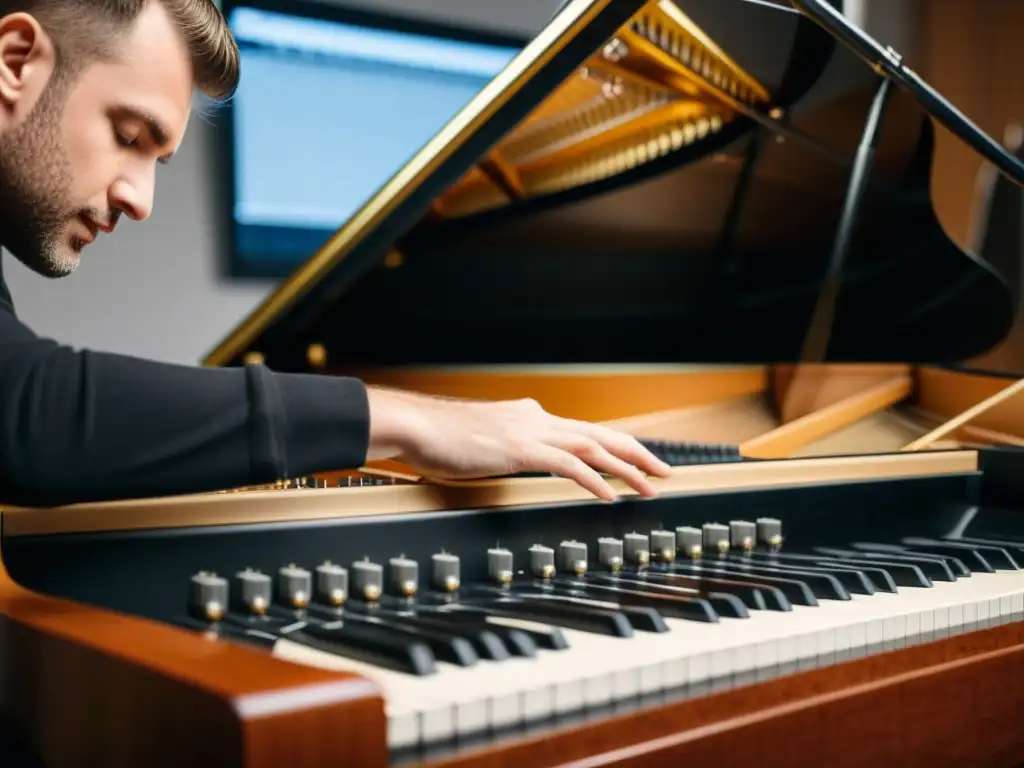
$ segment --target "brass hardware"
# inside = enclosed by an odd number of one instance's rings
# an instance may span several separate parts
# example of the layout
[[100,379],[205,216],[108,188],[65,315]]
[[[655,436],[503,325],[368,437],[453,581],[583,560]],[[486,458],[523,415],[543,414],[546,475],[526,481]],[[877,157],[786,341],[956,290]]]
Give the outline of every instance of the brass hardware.
[[307,361],[312,368],[322,368],[327,363],[327,353],[325,347],[321,344],[315,343],[308,346],[307,351]]

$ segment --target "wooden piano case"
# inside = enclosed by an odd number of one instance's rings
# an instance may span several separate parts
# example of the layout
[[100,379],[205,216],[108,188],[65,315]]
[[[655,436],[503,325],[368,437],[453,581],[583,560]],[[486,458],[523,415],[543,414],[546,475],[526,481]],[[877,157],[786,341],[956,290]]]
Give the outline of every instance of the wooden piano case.
[[[966,478],[1006,506],[1023,503],[1013,483],[1024,435],[1024,405],[1019,398],[998,399],[1020,374],[970,373],[951,366],[996,348],[1015,326],[1019,253],[978,253],[950,239],[931,207],[934,122],[911,93],[887,91],[882,121],[871,124],[881,78],[834,33],[784,4],[734,0],[570,0],[525,51],[206,359],[211,366],[265,362],[276,369],[362,377],[369,383],[462,397],[536,399],[557,415],[606,422],[643,438],[731,445],[756,462],[677,467],[663,486],[671,495],[823,485],[923,475]],[[515,478],[440,485],[421,479],[401,488],[256,491],[0,512],[0,535],[9,568],[0,559],[0,706],[6,739],[1,765],[82,766],[388,766],[386,699],[370,679],[284,662],[258,649],[221,641],[92,601],[70,600],[34,588],[17,551],[21,540],[154,529],[172,537],[185,528],[399,515],[442,510],[475,510],[581,501],[581,489],[557,478]],[[416,757],[417,767],[727,764],[731,766],[1014,765],[1024,761],[1024,626],[1009,623],[697,697],[604,714]],[[877,131],[861,204],[852,207],[863,137]]]

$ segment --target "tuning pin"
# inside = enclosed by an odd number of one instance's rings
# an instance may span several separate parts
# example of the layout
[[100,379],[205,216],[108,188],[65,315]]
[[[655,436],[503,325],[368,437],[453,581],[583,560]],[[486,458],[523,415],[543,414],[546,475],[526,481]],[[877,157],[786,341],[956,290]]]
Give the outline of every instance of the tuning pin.
[[610,537],[603,537],[598,540],[598,560],[600,565],[615,573],[621,572],[624,562],[624,550],[622,540]]
[[728,526],[717,523],[705,523],[703,526],[703,550],[710,552],[717,552],[724,555],[728,553],[730,548],[729,534],[730,532]]
[[756,522],[757,540],[762,544],[772,550],[777,550],[781,548],[783,542],[782,531],[782,524],[780,520],[773,518],[758,518]]
[[402,555],[389,560],[390,580],[390,585],[395,595],[404,598],[414,598],[418,591],[418,562]]
[[680,526],[675,529],[676,550],[679,554],[692,559],[700,559],[703,549],[702,545],[703,537],[702,531],[697,528],[689,526]]
[[272,582],[270,576],[251,568],[247,568],[235,574],[234,579],[236,588],[232,593],[234,599],[242,612],[258,615],[264,615],[269,607],[272,597]]
[[495,582],[502,586],[506,586],[511,583],[513,575],[513,555],[508,549],[497,547],[488,550],[487,554],[488,562],[488,576]]
[[530,566],[531,572],[535,578],[548,580],[554,577],[556,573],[555,560],[555,554],[553,549],[539,544],[535,544],[529,548]]
[[670,531],[660,529],[651,531],[650,536],[650,552],[652,560],[659,563],[666,564],[674,561],[676,548],[675,535]]
[[634,532],[625,534],[623,539],[624,545],[624,561],[635,566],[645,566],[649,564],[650,558],[650,549],[648,536]]
[[432,556],[432,582],[435,589],[444,592],[454,592],[460,588],[460,561],[457,555],[445,553],[439,553]]
[[738,549],[746,553],[750,553],[754,548],[756,543],[757,529],[755,524],[747,521],[730,521],[729,525],[730,531],[730,544],[732,548]]
[[321,604],[338,607],[344,604],[348,595],[348,571],[343,567],[326,561],[315,568],[316,582],[314,599]]
[[311,597],[312,577],[309,571],[294,564],[290,564],[279,569],[278,574],[278,592],[282,603],[293,609],[301,609],[307,606]]
[[585,543],[574,541],[562,541],[559,546],[560,561],[561,569],[565,572],[574,574],[578,577],[582,577],[587,572],[588,566],[588,549]]
[[383,569],[381,565],[372,562],[366,557],[363,561],[356,561],[351,564],[350,570],[354,594],[358,595],[365,602],[374,603],[379,600],[383,591]]
[[201,571],[191,577],[190,586],[189,612],[197,618],[208,621],[219,621],[225,613],[228,603],[229,588],[227,580],[210,572]]

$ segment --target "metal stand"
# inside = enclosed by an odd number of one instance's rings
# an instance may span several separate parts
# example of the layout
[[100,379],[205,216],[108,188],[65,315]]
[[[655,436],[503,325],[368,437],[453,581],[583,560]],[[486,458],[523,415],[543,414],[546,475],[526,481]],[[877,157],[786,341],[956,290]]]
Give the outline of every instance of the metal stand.
[[801,362],[819,362],[824,360],[832,328],[836,301],[839,293],[843,268],[851,246],[864,194],[867,189],[885,108],[892,88],[892,80],[882,76],[870,108],[860,142],[855,157],[823,287],[813,314],[801,358]]
[[791,5],[864,60],[885,79],[894,81],[909,93],[924,111],[948,129],[995,166],[998,171],[1016,184],[1024,186],[1024,163],[982,130],[912,70],[904,64],[901,55],[890,47],[885,47],[847,20],[836,8],[822,0],[788,0]]

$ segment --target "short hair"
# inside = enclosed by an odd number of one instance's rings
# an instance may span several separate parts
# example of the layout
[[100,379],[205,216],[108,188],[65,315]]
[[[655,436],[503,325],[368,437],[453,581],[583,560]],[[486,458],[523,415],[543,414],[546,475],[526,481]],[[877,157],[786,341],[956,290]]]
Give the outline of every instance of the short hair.
[[240,57],[237,44],[225,18],[212,0],[0,0],[0,17],[17,12],[30,13],[40,22],[54,41],[58,60],[57,69],[62,76],[73,79],[78,69],[93,59],[108,59],[116,56],[116,44],[119,36],[129,32],[149,2],[159,2],[167,11],[182,35],[191,59],[195,86],[210,99],[218,101],[229,99],[237,88],[240,74]]

